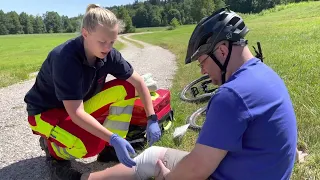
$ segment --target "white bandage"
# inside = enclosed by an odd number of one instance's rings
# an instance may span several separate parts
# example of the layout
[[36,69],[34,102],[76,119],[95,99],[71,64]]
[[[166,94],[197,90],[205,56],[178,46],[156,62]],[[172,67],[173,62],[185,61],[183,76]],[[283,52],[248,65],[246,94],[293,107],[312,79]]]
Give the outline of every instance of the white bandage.
[[133,168],[136,174],[135,179],[140,180],[144,180],[154,176],[156,167],[156,164],[159,158],[160,159],[162,160],[164,155],[166,152],[167,148],[155,146],[152,146],[143,151],[143,152],[133,159],[136,163],[136,167],[135,165]]

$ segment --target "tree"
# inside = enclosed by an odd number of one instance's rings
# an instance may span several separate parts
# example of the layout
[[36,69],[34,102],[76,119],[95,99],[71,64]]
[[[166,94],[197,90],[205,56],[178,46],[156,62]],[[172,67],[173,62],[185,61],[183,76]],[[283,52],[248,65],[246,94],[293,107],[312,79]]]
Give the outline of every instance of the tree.
[[35,18],[33,26],[34,32],[35,33],[39,34],[47,32],[46,29],[45,25],[41,16],[37,15]]
[[125,33],[134,32],[135,30],[135,29],[132,24],[132,20],[130,16],[129,17],[129,13],[128,11],[125,7],[121,7],[118,12],[118,18],[123,20],[124,24],[125,24],[124,31]]
[[181,16],[180,12],[176,9],[170,9],[168,13],[167,19],[168,17],[168,22],[172,22],[170,21],[174,18],[179,22],[181,22]]
[[67,17],[69,16],[61,16],[62,26],[63,32],[68,33],[74,32],[74,29],[71,23],[71,20]]
[[19,19],[19,20],[21,24],[24,34],[32,34],[33,32],[33,25],[30,20],[30,18],[27,13],[23,12],[21,14],[20,12]]
[[151,10],[149,19],[150,21],[149,23],[151,27],[154,27],[161,26],[162,21],[161,16],[162,9],[159,8],[159,6],[154,6]]
[[148,25],[147,21],[148,19],[148,15],[147,11],[144,7],[140,7],[136,12],[136,14],[133,18],[133,23],[134,23],[136,27],[147,27]]
[[47,11],[45,15],[44,13],[44,22],[46,29],[48,33],[59,33],[63,31],[63,26],[62,21],[58,13],[53,11]]
[[191,15],[194,21],[199,22],[203,17],[211,15],[214,11],[215,9],[215,5],[213,0],[193,0],[193,5],[191,9],[192,12]]
[[22,27],[19,20],[19,16],[15,11],[12,11],[8,12],[6,16],[7,16],[8,21],[7,28],[9,32],[9,34],[22,34],[23,32]]
[[1,9],[0,11],[0,35],[5,35],[9,34],[9,30],[7,28],[8,24],[8,20],[6,15]]

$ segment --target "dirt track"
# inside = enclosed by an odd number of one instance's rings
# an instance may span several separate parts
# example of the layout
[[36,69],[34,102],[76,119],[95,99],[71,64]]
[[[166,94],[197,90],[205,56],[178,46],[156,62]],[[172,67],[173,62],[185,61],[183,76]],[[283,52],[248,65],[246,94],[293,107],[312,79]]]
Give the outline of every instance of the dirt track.
[[[0,89],[0,173],[0,180],[22,179],[25,180],[49,179],[48,169],[45,164],[44,152],[40,149],[38,140],[39,136],[33,135],[27,122],[26,106],[23,100],[24,96],[34,83],[34,79]],[[139,48],[128,42],[122,40],[119,36],[119,41],[125,42],[126,46],[121,52],[124,58],[130,62],[139,74],[152,73],[153,75],[153,79],[158,82],[158,87],[163,88],[169,88],[176,68],[175,57],[171,52],[160,47],[140,42],[145,48]],[[71,163],[75,168],[81,170],[82,172],[95,171],[103,169],[111,165],[99,163],[95,161],[96,157],[92,157],[92,158],[77,160]],[[111,76],[106,79],[112,78]],[[129,35],[123,35],[128,37]]]

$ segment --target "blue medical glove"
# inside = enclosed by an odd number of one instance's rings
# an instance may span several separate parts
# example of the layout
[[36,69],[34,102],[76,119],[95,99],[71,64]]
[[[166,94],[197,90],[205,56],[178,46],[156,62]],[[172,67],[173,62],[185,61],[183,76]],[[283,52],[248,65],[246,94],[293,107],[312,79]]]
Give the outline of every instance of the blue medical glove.
[[136,164],[133,160],[129,155],[128,151],[133,154],[135,154],[135,152],[133,148],[129,142],[123,138],[122,138],[116,134],[113,134],[110,139],[110,143],[114,148],[117,156],[120,162],[126,166],[130,168],[133,166],[137,165]]
[[152,144],[159,140],[161,135],[161,131],[159,126],[158,121],[157,119],[149,119],[147,125],[147,141],[149,142],[149,146],[152,146]]

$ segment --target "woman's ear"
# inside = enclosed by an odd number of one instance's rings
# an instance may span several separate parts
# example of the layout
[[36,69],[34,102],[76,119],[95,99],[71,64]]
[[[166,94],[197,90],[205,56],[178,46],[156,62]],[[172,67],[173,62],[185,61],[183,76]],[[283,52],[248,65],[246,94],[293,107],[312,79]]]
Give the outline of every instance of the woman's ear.
[[88,31],[84,28],[82,28],[81,31],[81,33],[85,40],[88,36]]

